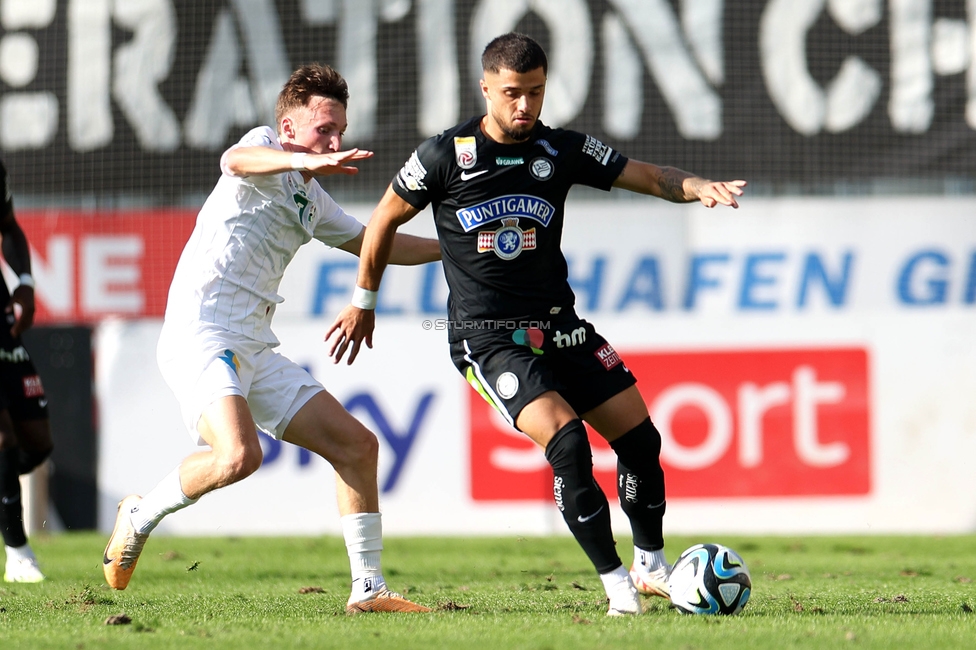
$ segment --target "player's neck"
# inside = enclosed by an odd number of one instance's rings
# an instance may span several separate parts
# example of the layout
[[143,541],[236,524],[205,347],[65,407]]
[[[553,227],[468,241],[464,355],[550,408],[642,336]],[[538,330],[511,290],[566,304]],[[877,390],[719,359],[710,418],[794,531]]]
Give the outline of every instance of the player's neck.
[[527,142],[531,136],[531,131],[524,139],[518,140],[514,139],[499,126],[488,114],[481,118],[480,126],[482,133],[489,139],[497,143],[508,145],[521,144]]

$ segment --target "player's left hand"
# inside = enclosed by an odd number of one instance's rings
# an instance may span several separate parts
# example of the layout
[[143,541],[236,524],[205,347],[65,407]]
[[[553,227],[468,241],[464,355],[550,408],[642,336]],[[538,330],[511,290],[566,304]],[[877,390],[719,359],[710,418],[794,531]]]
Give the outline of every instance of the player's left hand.
[[325,341],[329,341],[335,333],[337,335],[329,350],[329,356],[333,358],[336,365],[340,362],[348,349],[350,354],[346,365],[352,365],[361,348],[361,343],[365,342],[367,347],[372,348],[372,334],[375,324],[375,315],[373,310],[364,309],[348,304],[339,314],[334,323],[325,336]]
[[719,204],[735,208],[739,207],[735,197],[740,196],[744,193],[743,189],[747,184],[745,180],[724,181],[710,181],[702,186],[699,192],[699,199],[705,207],[712,208]]
[[[10,302],[6,309],[6,313],[13,313],[15,317],[14,323],[11,329],[11,336],[18,337],[32,326],[34,319],[35,311],[34,288],[23,285],[20,285],[13,291]],[[19,310],[14,307],[19,305]]]
[[358,168],[346,166],[347,164],[356,161],[368,159],[374,155],[372,151],[356,149],[351,149],[346,151],[318,154],[309,154],[305,159],[305,166],[307,171],[315,176],[323,176],[339,174],[345,174],[349,175],[358,173]]

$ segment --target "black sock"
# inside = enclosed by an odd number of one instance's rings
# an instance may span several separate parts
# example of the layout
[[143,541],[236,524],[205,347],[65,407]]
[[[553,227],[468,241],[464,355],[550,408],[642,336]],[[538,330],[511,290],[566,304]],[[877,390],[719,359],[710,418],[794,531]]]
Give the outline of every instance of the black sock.
[[622,509],[630,520],[635,546],[650,551],[661,549],[664,545],[663,532],[663,518],[666,507],[664,474],[660,464],[661,436],[649,418],[610,444],[618,457],[618,495]]
[[27,543],[24,527],[20,485],[18,469],[18,455],[17,448],[0,450],[0,531],[5,545],[14,548],[22,546]]
[[25,451],[19,447],[17,454],[18,461],[17,470],[20,476],[30,473],[44,462],[51,454],[51,448],[40,451],[33,451],[29,452]]
[[595,481],[592,470],[592,456],[583,421],[577,418],[559,430],[544,452],[554,472],[554,495],[557,505],[574,536],[599,573],[603,574],[620,567],[622,563],[616,551],[611,526],[609,504],[605,495]]

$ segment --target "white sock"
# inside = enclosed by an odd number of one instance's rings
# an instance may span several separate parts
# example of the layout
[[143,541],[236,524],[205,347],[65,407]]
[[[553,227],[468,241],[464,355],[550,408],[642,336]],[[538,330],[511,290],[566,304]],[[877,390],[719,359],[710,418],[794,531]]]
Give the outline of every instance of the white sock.
[[648,574],[660,568],[669,568],[663,549],[652,551],[641,549],[635,546],[634,549],[634,569],[644,574]]
[[163,479],[150,492],[145,495],[138,506],[132,510],[130,516],[132,524],[137,533],[147,534],[151,532],[165,516],[195,503],[197,499],[190,499],[183,493],[180,480],[180,468],[178,467]]
[[613,598],[613,595],[621,589],[622,583],[630,583],[631,579],[628,571],[623,565],[608,573],[604,574],[600,574],[600,578],[609,597]]
[[5,546],[6,560],[10,562],[26,559],[35,559],[35,556],[28,543],[18,547]]
[[385,587],[385,581],[381,571],[382,526],[380,513],[356,513],[339,518],[349,558],[353,585],[351,600],[359,600]]

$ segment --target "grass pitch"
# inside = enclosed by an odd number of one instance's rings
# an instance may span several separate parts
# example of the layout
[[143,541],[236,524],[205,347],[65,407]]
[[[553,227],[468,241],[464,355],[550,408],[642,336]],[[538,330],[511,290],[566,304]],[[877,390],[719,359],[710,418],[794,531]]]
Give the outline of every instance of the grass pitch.
[[[0,648],[140,648],[370,648],[466,648],[472,650],[503,648],[670,648],[674,650],[724,648],[976,648],[976,536],[926,537],[749,537],[737,536],[669,537],[667,553],[672,562],[683,549],[698,541],[719,541],[738,551],[750,566],[754,592],[744,612],[736,617],[697,617],[678,614],[662,599],[651,599],[646,617],[609,619],[600,582],[572,538],[387,538],[383,569],[391,587],[436,610],[430,615],[343,615],[349,580],[345,550],[340,538],[150,538],[128,590],[116,593],[103,584],[100,562],[105,535],[72,532],[32,541],[49,581],[36,585],[0,584]],[[630,539],[619,539],[622,556],[630,560]]]

